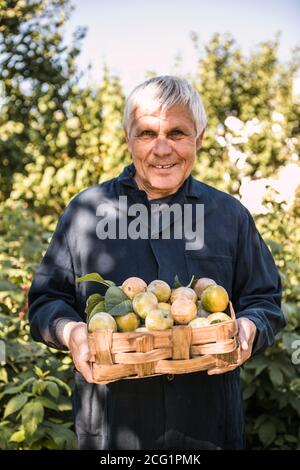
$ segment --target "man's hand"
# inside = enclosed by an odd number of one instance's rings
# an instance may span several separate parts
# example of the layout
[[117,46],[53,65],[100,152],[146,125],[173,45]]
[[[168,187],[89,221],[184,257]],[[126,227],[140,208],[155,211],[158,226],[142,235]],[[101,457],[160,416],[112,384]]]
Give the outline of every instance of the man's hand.
[[237,319],[238,327],[238,340],[240,348],[240,353],[238,363],[236,364],[225,367],[211,369],[207,372],[209,376],[210,375],[220,374],[231,371],[235,369],[241,365],[250,358],[257,329],[254,322],[245,317],[240,317],[242,318]]
[[63,335],[64,343],[68,348],[71,354],[76,368],[83,376],[88,383],[93,383],[92,373],[90,363],[88,362],[89,358],[88,335],[87,328],[87,324],[83,322],[75,322],[71,321],[66,324],[63,330]]

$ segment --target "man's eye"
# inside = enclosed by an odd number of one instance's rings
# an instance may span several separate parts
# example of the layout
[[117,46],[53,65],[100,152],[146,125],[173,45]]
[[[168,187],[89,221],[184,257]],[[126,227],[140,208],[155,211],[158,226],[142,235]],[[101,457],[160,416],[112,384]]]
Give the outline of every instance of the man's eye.
[[153,131],[149,130],[145,130],[141,132],[140,135],[140,136],[145,137],[152,137],[156,134]]
[[174,130],[169,133],[170,138],[171,137],[180,137],[184,135],[184,134],[181,130],[177,129]]

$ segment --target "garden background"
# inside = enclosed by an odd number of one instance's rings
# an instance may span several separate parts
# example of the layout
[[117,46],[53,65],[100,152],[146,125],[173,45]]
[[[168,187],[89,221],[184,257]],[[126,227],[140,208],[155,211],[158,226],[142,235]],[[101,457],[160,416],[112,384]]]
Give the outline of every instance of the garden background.
[[[84,40],[85,30],[79,28],[74,34],[72,45],[65,46],[63,32],[71,10],[69,0],[0,0],[0,316],[0,333],[2,353],[6,346],[6,359],[0,365],[0,449],[76,449],[71,416],[72,364],[67,353],[52,350],[30,339],[27,315],[27,294],[32,278],[46,248],[59,216],[74,195],[85,188],[116,176],[130,160],[121,125],[125,96],[120,77],[113,74],[104,66],[102,79],[95,85],[84,81],[76,62]],[[300,190],[298,169],[300,140],[299,136],[300,100],[294,85],[299,72],[299,50],[291,51],[290,60],[284,64],[278,59],[279,36],[272,38],[246,55],[233,36],[216,34],[200,50],[198,37],[195,32],[191,38],[199,55],[197,61],[197,74],[190,79],[202,96],[208,115],[209,125],[193,171],[195,177],[231,194],[249,205],[262,235],[273,253],[282,278],[284,291],[283,308],[289,325],[278,336],[275,345],[247,362],[241,371],[247,418],[247,439],[249,448],[284,449],[300,449],[300,390],[299,241]],[[261,195],[261,204],[251,209],[251,197]]]

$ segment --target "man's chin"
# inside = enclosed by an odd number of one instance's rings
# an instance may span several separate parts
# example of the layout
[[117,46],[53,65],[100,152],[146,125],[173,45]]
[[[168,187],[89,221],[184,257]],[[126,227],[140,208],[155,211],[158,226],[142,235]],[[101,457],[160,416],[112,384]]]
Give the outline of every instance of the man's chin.
[[182,183],[176,178],[169,178],[159,177],[150,181],[153,190],[169,193],[171,194],[177,191],[177,190],[181,185]]

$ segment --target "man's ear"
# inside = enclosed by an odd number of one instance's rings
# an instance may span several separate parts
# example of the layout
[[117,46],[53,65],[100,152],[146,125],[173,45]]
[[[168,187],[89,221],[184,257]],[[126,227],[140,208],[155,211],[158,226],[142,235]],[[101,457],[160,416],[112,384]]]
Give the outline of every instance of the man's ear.
[[201,134],[197,137],[196,142],[196,146],[197,152],[201,147],[205,131],[205,129],[204,129]]

